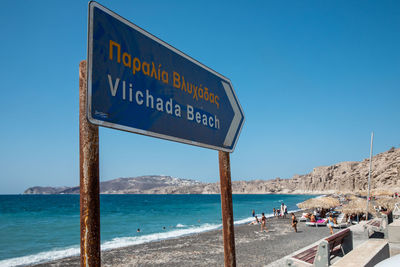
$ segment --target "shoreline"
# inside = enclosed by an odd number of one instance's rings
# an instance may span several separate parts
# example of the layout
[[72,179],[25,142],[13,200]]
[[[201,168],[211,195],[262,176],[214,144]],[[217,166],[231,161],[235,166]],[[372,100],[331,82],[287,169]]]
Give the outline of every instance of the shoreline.
[[[200,235],[209,232],[222,232],[222,221],[212,221],[214,222],[209,224],[205,222],[199,225],[174,225],[169,227],[168,231],[166,231],[151,233],[144,232],[144,235],[137,235],[116,237],[109,240],[102,240],[101,244],[102,254],[115,249],[124,249],[133,246],[143,246],[149,243],[155,243],[173,239],[176,240],[193,235]],[[79,244],[74,244],[70,246],[60,247],[54,247],[44,251],[0,260],[0,265],[4,264],[7,266],[30,266],[44,264],[61,261],[73,257],[79,257],[80,251]],[[254,217],[248,216],[244,218],[242,217],[235,220],[235,229],[252,221]],[[294,204],[301,201],[301,196],[298,201],[292,201],[291,207],[300,210]],[[281,201],[277,194],[263,194],[266,195],[276,195],[276,201]],[[270,214],[266,212],[266,217],[273,217],[272,210]],[[318,195],[315,195],[304,198],[311,198],[318,197]],[[204,194],[197,194],[200,196]],[[261,217],[259,213],[257,216]]]
[[[222,229],[218,229],[205,232],[157,241],[102,251],[101,254],[102,265],[107,266],[182,266],[224,266],[224,259]],[[237,266],[262,266],[273,262],[280,259],[293,252],[317,241],[330,234],[328,227],[308,227],[303,223],[298,223],[298,233],[295,233],[291,225],[291,220],[289,215],[286,219],[274,217],[267,217],[267,227],[270,232],[260,232],[260,225],[249,225],[245,224],[235,225],[235,241]],[[33,265],[34,266],[75,266],[80,264],[80,256],[73,256],[45,263]],[[298,211],[294,213],[298,219],[303,211]]]

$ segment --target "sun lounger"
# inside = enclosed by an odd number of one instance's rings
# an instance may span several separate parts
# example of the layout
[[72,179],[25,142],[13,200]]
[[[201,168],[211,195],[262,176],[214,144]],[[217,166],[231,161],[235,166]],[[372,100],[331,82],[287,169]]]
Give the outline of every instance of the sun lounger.
[[398,218],[400,217],[400,202],[398,203],[396,203],[393,210],[392,215],[393,213],[393,217]]
[[317,226],[315,227],[322,226],[326,226],[327,222],[327,220],[325,219],[320,219],[315,222],[306,222],[306,225],[309,226]]
[[343,213],[339,214],[339,216],[337,218],[337,223],[342,223],[345,217],[344,213]]
[[333,228],[337,228],[340,229],[348,227],[350,225],[347,223],[339,223],[341,224],[337,223],[339,224],[335,224],[334,223]]
[[335,224],[334,223],[333,228],[338,228],[340,229],[348,227],[348,223],[343,221],[345,220],[345,217],[343,213],[342,213],[338,216],[337,220],[337,224]]
[[300,223],[301,222],[304,222],[308,220],[307,216],[306,218],[305,216],[309,213],[304,213],[303,212],[302,217],[299,218]]
[[333,228],[339,229],[346,228],[349,226],[349,223],[345,222],[341,223],[338,223],[333,225]]

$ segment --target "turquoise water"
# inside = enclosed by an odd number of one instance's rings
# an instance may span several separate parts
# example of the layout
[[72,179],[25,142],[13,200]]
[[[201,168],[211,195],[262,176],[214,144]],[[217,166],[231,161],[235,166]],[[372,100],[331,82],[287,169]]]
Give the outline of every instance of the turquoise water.
[[[101,195],[100,199],[101,215],[101,235],[102,249],[109,249],[165,239],[217,229],[221,227],[221,204],[219,195]],[[0,266],[11,266],[43,262],[79,254],[80,232],[79,195],[0,195]],[[297,210],[296,204],[314,196],[298,195],[233,195],[234,221],[238,224],[251,221],[251,212],[253,208],[258,215],[262,213],[271,214],[274,207],[278,208],[282,201],[288,206],[288,210]],[[141,231],[137,232],[138,227]]]

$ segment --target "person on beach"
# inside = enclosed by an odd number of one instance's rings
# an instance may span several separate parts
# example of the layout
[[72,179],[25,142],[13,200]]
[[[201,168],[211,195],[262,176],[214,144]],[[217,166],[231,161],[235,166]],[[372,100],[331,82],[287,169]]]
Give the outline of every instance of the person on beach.
[[310,220],[310,222],[316,222],[316,218],[314,214],[312,214]]
[[276,210],[277,209],[273,208],[273,212],[274,218],[276,215]]
[[256,215],[255,217],[255,221],[249,223],[249,225],[256,225],[260,223],[258,218],[257,217]]
[[281,205],[281,216],[284,218],[286,218],[287,211],[287,207],[283,202]]
[[332,235],[333,233],[334,219],[333,221],[332,214],[329,214],[328,222],[328,226],[330,230],[330,234]]
[[294,229],[297,234],[297,222],[298,222],[294,213],[291,213],[292,219],[292,226]]
[[255,217],[255,210],[252,210],[252,217]]
[[326,214],[326,210],[323,208],[322,208],[320,213],[320,217],[323,218],[325,218]]
[[265,232],[268,232],[268,230],[266,226],[266,218],[264,214],[265,213],[262,213],[261,224],[261,233],[263,230],[263,228]]

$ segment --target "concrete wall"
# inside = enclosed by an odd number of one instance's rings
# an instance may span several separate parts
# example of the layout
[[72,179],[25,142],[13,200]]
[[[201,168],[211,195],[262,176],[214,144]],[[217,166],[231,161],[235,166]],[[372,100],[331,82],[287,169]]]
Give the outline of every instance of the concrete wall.
[[400,219],[397,219],[392,222],[392,223],[388,225],[388,234],[389,242],[392,243],[400,243]]
[[390,257],[389,246],[388,241],[384,239],[370,239],[366,241],[339,260],[332,265],[333,266],[350,267],[354,266],[355,267],[365,266],[366,267],[373,267],[378,263]]

